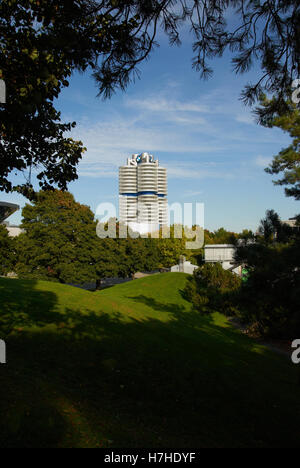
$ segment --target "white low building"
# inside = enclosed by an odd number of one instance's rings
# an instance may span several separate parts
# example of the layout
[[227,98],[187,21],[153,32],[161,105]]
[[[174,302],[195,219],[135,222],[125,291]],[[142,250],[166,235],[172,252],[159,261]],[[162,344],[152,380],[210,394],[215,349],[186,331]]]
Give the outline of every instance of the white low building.
[[18,226],[9,225],[6,225],[6,226],[8,233],[9,237],[17,237],[22,233],[25,231]]
[[236,249],[233,244],[209,244],[204,247],[204,257],[205,263],[220,263],[225,270],[230,270],[239,275],[241,275],[241,266],[235,266],[236,264],[234,257]]
[[179,264],[171,267],[171,272],[181,272],[189,274],[193,274],[194,270],[198,269],[199,267],[196,265],[191,264],[191,262],[187,261],[186,260],[184,256],[181,256],[179,260]]
[[299,231],[300,229],[299,223],[298,225],[297,222],[297,218],[295,217],[293,218],[289,218],[288,220],[282,221],[282,223],[288,225],[292,228]]

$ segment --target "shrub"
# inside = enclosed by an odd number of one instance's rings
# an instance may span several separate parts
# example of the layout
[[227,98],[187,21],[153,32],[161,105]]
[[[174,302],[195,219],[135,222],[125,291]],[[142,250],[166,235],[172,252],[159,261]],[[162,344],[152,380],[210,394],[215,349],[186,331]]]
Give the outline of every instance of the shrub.
[[288,244],[280,244],[261,246],[257,245],[249,246],[247,255],[249,264],[251,259],[252,264],[249,269],[249,279],[243,284],[239,298],[239,305],[242,312],[242,318],[247,324],[254,325],[261,335],[266,335],[275,338],[280,338],[292,340],[300,335],[300,298],[299,294],[300,286],[300,244],[299,241]]
[[193,304],[196,309],[205,314],[215,311],[221,312],[227,315],[235,315],[237,311],[236,306],[238,293],[241,285],[241,279],[236,275],[230,271],[226,270],[218,263],[214,264],[205,264],[194,272],[193,278],[189,281],[185,291],[185,295]]
[[5,275],[10,272],[13,267],[14,257],[14,240],[9,237],[7,229],[4,225],[0,225],[0,275]]

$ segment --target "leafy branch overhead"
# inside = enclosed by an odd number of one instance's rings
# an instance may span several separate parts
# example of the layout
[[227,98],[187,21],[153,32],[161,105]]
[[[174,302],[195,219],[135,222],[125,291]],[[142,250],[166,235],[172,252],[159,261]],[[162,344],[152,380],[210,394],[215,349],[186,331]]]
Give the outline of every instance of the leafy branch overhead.
[[287,147],[281,150],[278,155],[274,156],[272,163],[264,170],[268,173],[273,175],[282,174],[282,178],[272,181],[276,185],[281,185],[285,186],[285,192],[287,196],[291,196],[300,201],[300,112],[295,103],[286,100],[285,105],[288,110],[281,114],[276,107],[276,98],[269,100],[264,96],[261,100],[261,105],[256,111],[262,124],[268,127],[277,127],[288,133],[292,139],[292,143]]
[[[64,123],[54,104],[62,89],[68,85],[73,72],[91,72],[96,82],[99,95],[109,98],[116,89],[125,90],[129,82],[139,76],[138,65],[148,58],[157,43],[158,31],[163,30],[168,36],[171,44],[179,44],[182,25],[189,25],[194,39],[193,48],[194,53],[193,66],[205,79],[212,74],[209,59],[222,55],[228,48],[233,54],[234,70],[238,73],[247,72],[256,60],[260,64],[261,76],[257,83],[249,84],[242,93],[243,101],[253,104],[263,91],[276,94],[278,103],[289,94],[292,80],[299,77],[300,19],[300,9],[298,0],[270,0],[266,1],[232,0],[147,0],[142,2],[135,0],[113,0],[107,1],[85,0],[1,0],[0,9],[0,79],[4,79],[7,87],[7,103],[0,106],[0,189],[8,191],[16,189],[30,196],[33,188],[31,184],[31,172],[33,168],[38,177],[41,189],[56,186],[65,190],[67,183],[77,178],[76,167],[84,152],[83,144],[65,136],[76,124]],[[16,171],[22,171],[25,177],[24,184],[15,187],[10,177]]]

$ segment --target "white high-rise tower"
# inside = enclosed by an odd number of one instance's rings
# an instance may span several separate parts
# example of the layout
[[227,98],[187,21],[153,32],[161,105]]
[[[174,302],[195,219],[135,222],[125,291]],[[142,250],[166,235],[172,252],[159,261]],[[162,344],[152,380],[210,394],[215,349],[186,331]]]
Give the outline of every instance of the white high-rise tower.
[[167,174],[166,169],[159,166],[159,162],[151,155],[147,153],[133,154],[132,157],[127,159],[127,165],[119,167],[119,219],[130,227],[135,231],[142,233],[150,232],[158,230],[162,226],[167,225],[168,218],[167,205]]

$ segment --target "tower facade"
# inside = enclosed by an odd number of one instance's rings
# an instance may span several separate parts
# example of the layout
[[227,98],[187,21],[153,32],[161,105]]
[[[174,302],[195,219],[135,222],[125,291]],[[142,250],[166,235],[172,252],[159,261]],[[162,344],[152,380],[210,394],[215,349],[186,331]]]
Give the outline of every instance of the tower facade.
[[159,166],[159,162],[151,155],[147,153],[133,154],[132,157],[127,159],[127,165],[119,167],[119,217],[120,221],[126,224],[135,231],[141,233],[152,232],[167,224],[168,220],[167,201],[167,173],[166,169]]

